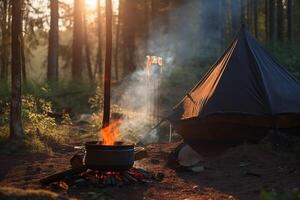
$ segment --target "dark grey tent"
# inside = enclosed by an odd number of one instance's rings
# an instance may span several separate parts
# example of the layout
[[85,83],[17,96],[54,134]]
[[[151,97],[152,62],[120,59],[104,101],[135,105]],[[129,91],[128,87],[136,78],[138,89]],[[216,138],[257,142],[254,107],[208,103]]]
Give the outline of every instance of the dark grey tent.
[[225,52],[202,79],[183,99],[175,108],[170,118],[170,120],[181,135],[189,142],[204,141],[240,141],[246,139],[251,139],[262,137],[266,129],[272,128],[282,128],[299,127],[300,101],[300,82],[290,74],[274,57],[270,55],[243,26],[234,40]]

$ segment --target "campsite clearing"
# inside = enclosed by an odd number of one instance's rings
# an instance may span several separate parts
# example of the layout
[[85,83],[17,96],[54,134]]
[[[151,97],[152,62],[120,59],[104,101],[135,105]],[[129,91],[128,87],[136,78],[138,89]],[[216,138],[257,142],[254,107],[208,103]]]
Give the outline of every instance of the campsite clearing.
[[[156,173],[160,172],[164,174],[164,178],[162,182],[139,185],[139,184],[121,187],[92,188],[88,187],[78,188],[70,188],[67,192],[70,196],[80,199],[90,198],[91,199],[101,196],[107,199],[196,199],[258,199],[261,190],[281,192],[299,187],[300,183],[300,162],[290,154],[286,154],[270,151],[267,146],[259,144],[255,145],[243,145],[229,149],[226,153],[215,158],[205,161],[205,167],[204,171],[197,173],[190,172],[171,169],[167,165],[170,153],[175,149],[178,143],[171,144],[154,144],[146,146],[149,157],[136,162],[135,165]],[[58,171],[67,169],[69,165],[69,159],[74,153],[74,149],[66,147],[63,151],[57,152],[52,156],[22,156],[24,157],[1,156],[0,177],[0,186],[8,186],[20,188],[47,189],[52,189],[43,187],[39,183],[39,179]],[[159,162],[150,162],[155,159]]]

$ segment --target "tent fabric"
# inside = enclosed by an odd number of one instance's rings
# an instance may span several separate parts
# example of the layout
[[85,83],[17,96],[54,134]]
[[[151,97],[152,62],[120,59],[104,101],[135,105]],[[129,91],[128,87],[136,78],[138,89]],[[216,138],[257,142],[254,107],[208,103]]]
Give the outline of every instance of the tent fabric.
[[183,99],[174,109],[169,120],[183,120],[195,118],[200,118],[215,114],[234,114],[263,115],[300,114],[300,82],[294,77],[283,67],[279,63],[274,57],[270,55],[243,26],[234,40],[225,52],[202,79]]

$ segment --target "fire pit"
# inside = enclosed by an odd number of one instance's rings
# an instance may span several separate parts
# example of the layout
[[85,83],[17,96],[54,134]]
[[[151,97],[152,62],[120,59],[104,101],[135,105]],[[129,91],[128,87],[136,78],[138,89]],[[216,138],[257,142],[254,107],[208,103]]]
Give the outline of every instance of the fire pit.
[[132,144],[125,144],[122,142],[115,142],[114,145],[103,145],[102,142],[94,141],[90,141],[92,142],[86,142],[85,145],[85,150],[84,163],[88,168],[96,170],[106,170],[110,171],[117,170],[127,170],[131,168],[133,166],[134,162],[134,145]]

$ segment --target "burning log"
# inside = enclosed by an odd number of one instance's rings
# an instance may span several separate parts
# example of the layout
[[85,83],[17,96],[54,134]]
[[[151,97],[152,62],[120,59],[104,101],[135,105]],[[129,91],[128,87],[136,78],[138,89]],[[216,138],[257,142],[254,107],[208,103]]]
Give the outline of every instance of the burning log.
[[73,169],[62,172],[48,177],[39,181],[43,184],[49,184],[55,182],[54,185],[58,184],[62,181],[66,183],[69,186],[85,187],[91,185],[98,187],[113,186],[117,186],[122,187],[125,183],[125,185],[129,185],[139,183],[150,183],[163,180],[163,176],[159,173],[157,173],[161,175],[155,175],[143,169],[139,168],[132,168],[126,171],[100,171],[92,170],[85,168],[79,169]]

